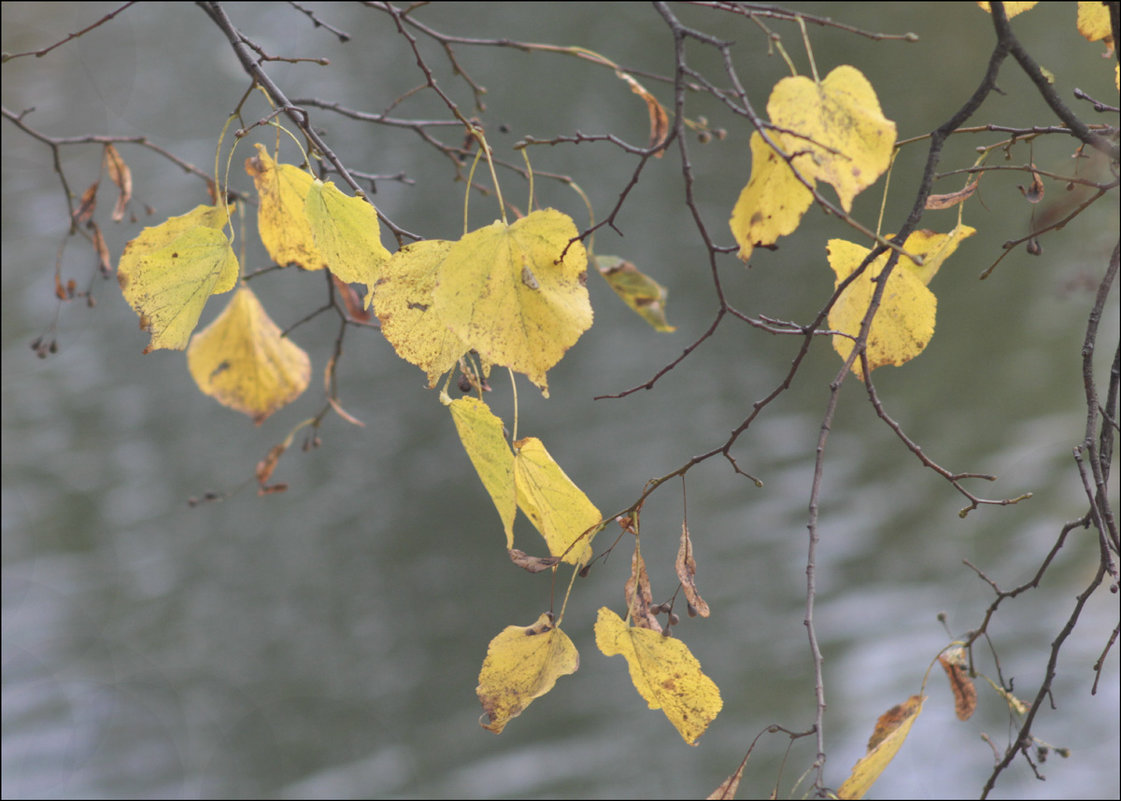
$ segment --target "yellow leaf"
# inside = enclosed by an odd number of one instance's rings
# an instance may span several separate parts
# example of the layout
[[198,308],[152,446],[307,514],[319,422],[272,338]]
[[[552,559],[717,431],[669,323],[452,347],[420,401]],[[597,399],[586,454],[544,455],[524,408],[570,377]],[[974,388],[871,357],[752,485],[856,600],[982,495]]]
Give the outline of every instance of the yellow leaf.
[[[1036,6],[1039,2],[1005,2],[1003,5],[1006,13],[1006,17],[1010,19]],[[991,6],[989,2],[978,2],[978,6],[991,15]]]
[[607,656],[622,654],[627,661],[632,682],[651,709],[661,709],[687,743],[693,746],[722,708],[722,702],[717,685],[702,672],[700,664],[681,640],[665,636],[654,630],[629,626],[611,610],[605,607],[599,610],[595,628],[597,647]]
[[186,348],[207,299],[212,295],[228,291],[237,283],[239,264],[222,229],[227,220],[226,211],[215,206],[199,206],[186,214],[169,219],[160,225],[146,228],[125,246],[118,267],[118,281],[125,299],[140,316],[142,329],[152,334],[144,353],[160,348],[181,349]]
[[664,287],[638,270],[632,263],[615,256],[596,256],[594,260],[598,270],[618,296],[656,330],[662,332],[673,332],[676,326],[669,325],[666,318],[665,307],[668,292]]
[[535,699],[549,692],[559,677],[573,673],[579,668],[579,654],[569,637],[561,630],[553,626],[552,613],[543,613],[532,627],[508,626],[491,641],[480,673],[477,694],[483,707],[485,722],[479,721],[484,727],[499,734],[509,721],[520,714]]
[[381,244],[379,223],[376,211],[372,205],[361,198],[346,196],[333,183],[314,180],[308,190],[305,208],[306,218],[311,230],[315,246],[324,259],[330,272],[348,284],[361,283],[372,289],[384,264],[390,257],[388,250]]
[[271,159],[266,148],[258,142],[255,146],[259,155],[246,159],[245,170],[253,179],[259,195],[258,221],[259,235],[271,258],[281,267],[294,263],[308,270],[322,269],[326,262],[316,245],[307,217],[306,208],[308,193],[316,179],[307,172],[291,164],[278,164]]
[[[772,124],[787,132],[771,131],[769,136],[792,158],[792,165],[808,182],[824,181],[834,186],[843,209],[848,212],[856,195],[879,179],[889,166],[896,136],[896,125],[883,115],[875,91],[862,73],[850,65],[837,66],[820,84],[804,76],[788,77],[776,83],[767,105]],[[772,245],[779,236],[793,232],[813,197],[792,173],[788,164],[755,133],[752,137],[752,176],[732,211],[731,228],[740,246],[740,259],[747,260],[756,244]]]
[[922,710],[925,696],[915,695],[902,704],[895,706],[879,718],[872,736],[869,741],[866,755],[856,763],[850,775],[837,791],[840,799],[859,799],[863,797],[895,756],[908,734],[913,723]]
[[[924,259],[924,266],[916,267],[906,256],[900,259],[889,277],[868,336],[866,352],[870,370],[887,364],[902,365],[922,352],[934,334],[937,298],[926,286],[943,263],[956,249],[959,242],[976,231],[971,227],[959,225],[948,234],[937,234],[930,231],[917,231],[907,238],[904,249]],[[833,346],[842,359],[847,359],[854,345],[852,337],[857,336],[877,285],[875,279],[887,264],[889,253],[884,253],[869,265],[861,276],[848,286],[831,309],[829,316],[829,327],[851,336],[833,335]],[[833,239],[827,248],[829,262],[836,275],[836,287],[859,266],[870,250],[845,240]],[[852,366],[853,373],[862,377],[861,363],[857,359]]]
[[583,536],[603,520],[600,512],[554,461],[538,438],[529,437],[514,443],[514,479],[518,505],[545,539],[551,555],[561,556],[563,561],[577,565],[583,565],[593,555],[590,543],[595,530]]
[[580,241],[571,241],[579,234],[571,218],[554,209],[536,211],[509,226],[499,222],[466,234],[450,248],[441,267],[433,299],[433,309],[462,340],[491,363],[506,366],[525,375],[547,395],[546,373],[592,324],[592,312],[586,287],[586,252]]
[[443,262],[453,243],[440,240],[424,240],[401,248],[384,264],[373,297],[374,309],[380,321],[382,333],[400,357],[420,367],[427,373],[430,388],[434,387],[440,376],[452,368],[469,348],[448,326],[433,308],[432,294]]
[[731,229],[740,247],[738,257],[746,263],[757,245],[771,245],[780,237],[791,233],[796,229],[803,215],[813,202],[813,195],[797,178],[777,152],[766,143],[757,131],[751,137],[752,166],[751,177],[735,204],[730,222]]
[[464,398],[453,400],[442,394],[441,399],[448,407],[463,445],[470,459],[499,513],[505,531],[507,550],[513,547],[513,524],[517,508],[514,472],[514,457],[503,433],[503,422],[492,413],[486,403],[474,398]]
[[310,378],[310,360],[305,352],[288,339],[281,336],[281,331],[268,316],[253,292],[244,285],[234,296],[225,310],[208,326],[196,335],[187,351],[188,367],[200,390],[226,406],[249,415],[259,424],[275,411],[299,396],[307,386]]
[[1114,45],[1108,6],[1101,2],[1078,2],[1077,27],[1080,34],[1091,42],[1105,40],[1111,54]]

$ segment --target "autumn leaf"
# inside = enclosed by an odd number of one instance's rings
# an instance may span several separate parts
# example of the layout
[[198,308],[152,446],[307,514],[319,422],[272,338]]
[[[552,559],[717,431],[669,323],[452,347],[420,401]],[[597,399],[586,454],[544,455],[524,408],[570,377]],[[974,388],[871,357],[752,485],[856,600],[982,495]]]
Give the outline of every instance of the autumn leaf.
[[[902,365],[922,352],[934,334],[937,300],[926,286],[944,262],[956,249],[959,242],[976,232],[970,226],[958,225],[947,235],[924,230],[911,233],[903,247],[909,253],[922,257],[924,266],[918,267],[903,256],[892,270],[868,335],[866,353],[870,370],[887,364]],[[833,346],[842,359],[847,359],[854,345],[852,337],[857,336],[877,285],[875,281],[888,261],[889,254],[885,252],[870,264],[859,278],[849,285],[835,303],[829,314],[829,327],[851,336],[833,335]],[[829,262],[836,275],[835,286],[839,286],[859,265],[869,252],[867,248],[842,240],[829,240],[827,251]],[[852,366],[853,373],[862,377],[861,363],[857,359]]]
[[531,626],[509,626],[491,640],[479,677],[479,683],[476,691],[485,712],[479,723],[489,730],[499,734],[511,719],[519,715],[534,700],[549,692],[559,677],[573,673],[579,668],[579,655],[568,635],[553,625],[553,614],[546,612]]
[[675,563],[675,569],[688,603],[689,614],[708,618],[710,614],[709,606],[700,595],[696,585],[696,563],[693,553],[692,543],[687,524],[683,521],[679,549]]
[[587,256],[571,218],[553,209],[536,211],[508,226],[499,221],[465,235],[447,250],[433,295],[433,310],[469,348],[477,350],[485,360],[523,373],[547,395],[546,373],[592,324],[592,311],[585,284]]
[[637,538],[632,558],[632,567],[631,574],[625,583],[624,588],[625,599],[628,607],[628,616],[635,626],[657,632],[663,632],[662,627],[656,616],[652,611],[653,596],[648,574]]
[[730,225],[740,247],[739,257],[747,262],[755,246],[773,244],[779,237],[793,231],[813,199],[806,187],[792,174],[791,166],[810,184],[820,181],[833,185],[843,209],[850,212],[855,196],[879,179],[889,165],[895,141],[896,125],[883,115],[875,91],[862,73],[851,65],[837,66],[820,84],[804,76],[786,77],[775,85],[767,106],[773,126],[768,135],[792,159],[789,165],[756,132],[751,137],[752,175],[734,207]]
[[596,645],[607,656],[622,655],[627,661],[632,682],[651,709],[661,709],[688,744],[693,746],[722,708],[722,702],[717,685],[702,672],[700,664],[681,640],[644,628],[629,626],[615,613],[605,607],[600,609],[595,626]]
[[[1039,2],[1005,2],[1003,5],[1007,19],[1011,19],[1019,14],[1029,10],[1036,6]],[[985,11],[991,14],[991,4],[988,2],[978,2],[977,5]]]
[[124,217],[127,206],[132,196],[132,178],[130,170],[117,150],[112,144],[105,144],[104,161],[110,179],[117,187],[119,192],[118,199],[111,217],[116,222],[121,221]]
[[200,390],[226,406],[249,415],[258,425],[274,412],[300,395],[307,386],[310,378],[310,361],[306,353],[285,336],[269,317],[252,291],[243,285],[234,296],[227,307],[213,322],[194,337],[187,352],[189,370]]
[[591,541],[594,531],[583,536],[603,520],[600,512],[554,461],[539,439],[531,437],[514,442],[514,478],[518,505],[545,539],[551,555],[562,557],[562,561],[577,565],[585,564],[592,555]]
[[503,433],[503,425],[501,419],[494,415],[485,403],[475,398],[462,398],[454,400],[442,393],[441,400],[448,408],[464,448],[498,511],[505,532],[507,550],[513,547],[513,525],[517,508],[514,471],[514,456]]
[[960,646],[938,656],[938,660],[947,675],[955,702],[955,712],[959,720],[965,721],[971,717],[976,709],[977,703],[977,693],[976,688],[969,674],[964,652]]
[[[647,103],[650,121],[650,134],[648,147],[653,147],[663,142],[669,134],[669,120],[667,112],[655,96],[632,76],[621,70],[617,70],[616,75],[627,83],[635,94],[639,95]],[[654,153],[655,158],[660,158],[664,156],[665,148]]]
[[638,270],[634,264],[614,256],[596,256],[594,260],[597,270],[619,297],[658,332],[671,332],[676,330],[675,326],[669,325],[666,318],[665,306],[668,292],[664,287]]
[[227,211],[215,206],[199,206],[186,214],[170,218],[158,226],[146,228],[125,247],[118,265],[118,281],[125,299],[140,316],[142,329],[152,334],[144,353],[161,348],[182,349],[186,347],[207,300],[211,295],[229,291],[236,284],[239,272],[238,262],[222,229],[227,220]]
[[372,205],[361,198],[346,196],[332,183],[315,180],[308,189],[304,212],[313,237],[314,244],[332,274],[348,284],[361,283],[372,289],[378,278],[382,267],[390,257],[388,250],[381,244],[379,223],[376,211]]
[[868,743],[866,755],[855,764],[849,776],[836,792],[840,799],[861,799],[879,777],[894,757],[906,738],[912,725],[922,710],[925,696],[915,695],[884,713],[877,721],[873,734]]
[[246,159],[245,170],[253,179],[259,195],[258,220],[259,235],[271,258],[280,266],[295,264],[308,270],[322,269],[327,263],[316,246],[314,236],[307,218],[306,208],[309,191],[316,180],[311,174],[293,165],[273,162],[264,145],[257,143],[258,156]]
[[470,349],[449,327],[433,308],[433,294],[442,266],[453,243],[441,240],[423,240],[401,248],[384,264],[375,291],[366,300],[372,299],[383,335],[400,357],[424,370],[428,376],[429,388],[434,387],[440,376],[455,366],[458,359]]

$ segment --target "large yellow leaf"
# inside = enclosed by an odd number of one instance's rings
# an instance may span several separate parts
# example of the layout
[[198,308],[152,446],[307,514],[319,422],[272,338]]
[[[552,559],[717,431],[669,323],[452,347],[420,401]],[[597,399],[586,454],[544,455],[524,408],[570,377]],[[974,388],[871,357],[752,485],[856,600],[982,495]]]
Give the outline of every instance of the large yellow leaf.
[[442,394],[441,399],[448,407],[463,445],[470,459],[499,513],[506,534],[507,550],[513,547],[513,525],[517,507],[514,472],[514,457],[503,433],[503,422],[492,413],[486,404],[476,398],[464,398],[453,400]]
[[563,556],[563,561],[578,565],[584,564],[593,555],[590,543],[595,531],[590,531],[603,520],[600,512],[554,461],[539,439],[532,437],[514,442],[514,473],[516,494],[518,505],[546,540],[551,556]]
[[693,746],[722,708],[722,700],[717,685],[702,672],[700,664],[682,641],[650,629],[629,626],[615,613],[605,607],[600,609],[595,626],[596,644],[606,656],[621,654],[627,661],[632,682],[651,709],[661,709],[687,743]]
[[194,337],[187,351],[188,367],[200,390],[226,406],[249,415],[259,424],[275,411],[300,395],[307,386],[310,375],[310,360],[305,352],[288,339],[281,336],[281,331],[268,316],[253,292],[244,285],[234,296],[228,306],[213,322]]
[[871,787],[894,757],[906,738],[913,723],[922,710],[925,696],[915,695],[884,713],[878,720],[868,744],[866,755],[856,763],[850,775],[837,791],[840,799],[861,799]]
[[441,240],[425,240],[400,248],[383,266],[375,291],[371,294],[383,335],[400,357],[426,371],[430,387],[434,387],[440,376],[452,368],[469,348],[448,326],[433,308],[432,294],[442,265],[453,243]]
[[477,694],[482,704],[487,722],[480,721],[484,727],[499,734],[510,720],[517,716],[535,699],[551,691],[558,677],[574,673],[579,668],[579,654],[569,637],[561,630],[553,626],[553,615],[544,612],[532,627],[508,626],[491,641],[480,673]]
[[227,220],[227,212],[216,206],[199,206],[186,214],[169,219],[160,225],[146,228],[125,246],[118,267],[118,281],[125,299],[140,316],[141,328],[152,334],[144,353],[160,348],[181,349],[186,347],[207,300],[211,295],[228,291],[236,284],[239,272],[238,262],[222,229]]
[[[970,226],[959,225],[948,234],[939,234],[929,231],[917,231],[907,238],[904,249],[923,258],[923,267],[917,267],[906,257],[901,258],[890,274],[868,336],[866,352],[870,370],[887,364],[902,365],[922,352],[934,334],[937,298],[926,286],[943,263],[956,249],[959,242],[976,231]],[[875,280],[888,261],[889,254],[885,252],[869,265],[861,276],[848,286],[829,312],[829,325],[833,329],[856,337],[877,285]],[[848,277],[868,254],[869,249],[844,240],[829,240],[827,251],[829,262],[836,275],[835,287]],[[855,343],[849,336],[833,335],[833,347],[843,359],[847,359]],[[852,366],[853,373],[862,377],[861,363],[858,359]]]
[[[1005,2],[1003,5],[1007,18],[1011,19],[1019,14],[1029,10],[1038,5],[1038,2]],[[991,6],[989,2],[978,2],[977,5],[987,12],[991,14]]]
[[[834,186],[843,209],[850,212],[854,197],[876,181],[888,168],[896,136],[896,125],[883,115],[874,90],[862,73],[850,65],[837,66],[820,84],[804,76],[787,77],[775,85],[767,106],[772,123],[787,132],[771,131],[769,135],[792,158],[792,165],[809,182],[823,181]],[[752,176],[735,205],[730,225],[740,247],[740,258],[746,261],[756,245],[769,245],[794,230],[812,199],[805,187],[793,176],[789,166],[755,133],[752,137]]]
[[592,324],[592,312],[586,287],[587,252],[579,241],[571,241],[579,234],[571,218],[554,209],[538,210],[509,226],[499,222],[467,234],[451,246],[440,269],[433,300],[435,312],[470,347],[478,351],[487,361],[524,373],[547,394],[546,373]]
[[388,250],[381,244],[379,223],[376,211],[372,205],[361,198],[346,196],[332,183],[315,180],[308,189],[305,210],[306,218],[311,230],[315,246],[324,259],[330,272],[346,283],[361,283],[371,290],[379,276],[381,268],[390,257]]
[[259,155],[246,159],[245,170],[253,179],[259,195],[258,219],[259,235],[271,258],[281,266],[296,264],[308,270],[322,269],[327,262],[316,246],[313,234],[307,219],[306,207],[309,190],[316,180],[311,174],[293,165],[274,162],[263,145],[258,142],[255,146]]

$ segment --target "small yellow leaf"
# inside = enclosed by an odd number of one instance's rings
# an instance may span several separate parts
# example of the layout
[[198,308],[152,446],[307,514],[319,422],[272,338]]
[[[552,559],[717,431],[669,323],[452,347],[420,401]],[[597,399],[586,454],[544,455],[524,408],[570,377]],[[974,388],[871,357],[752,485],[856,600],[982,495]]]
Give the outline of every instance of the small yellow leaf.
[[310,361],[306,353],[287,338],[281,336],[281,331],[268,316],[253,292],[244,285],[234,296],[227,307],[213,322],[194,337],[187,351],[188,367],[200,390],[226,406],[249,415],[258,425],[274,412],[300,395],[307,386],[310,378]]
[[871,787],[894,757],[906,738],[912,725],[922,710],[925,696],[915,695],[902,704],[895,706],[879,718],[872,736],[869,741],[866,755],[856,763],[849,776],[837,791],[838,797],[842,799],[861,799]]
[[477,694],[485,712],[479,723],[489,730],[499,734],[510,720],[520,714],[534,700],[549,692],[559,677],[573,673],[579,668],[579,655],[568,635],[553,625],[552,613],[543,613],[532,626],[509,626],[491,640],[479,677]]
[[[1011,19],[1019,14],[1029,10],[1036,6],[1039,2],[1006,2],[1003,4],[1007,18]],[[986,12],[991,14],[991,4],[988,2],[978,2],[978,6],[982,8]]]
[[513,547],[513,525],[517,507],[514,471],[515,458],[505,438],[501,419],[494,415],[485,403],[475,398],[464,398],[453,400],[442,394],[441,400],[447,405],[464,448],[498,511],[505,531],[507,550]]
[[[868,336],[866,353],[870,370],[889,364],[900,366],[921,353],[934,334],[937,298],[926,286],[943,263],[956,250],[958,242],[976,232],[970,226],[958,225],[948,235],[919,230],[908,237],[903,249],[924,259],[923,267],[917,267],[906,257],[901,258],[889,277]],[[869,265],[861,276],[846,288],[829,313],[829,327],[851,336],[833,335],[833,346],[842,359],[847,359],[854,345],[852,337],[857,336],[877,285],[875,280],[888,261],[889,253],[884,253]],[[829,262],[836,275],[835,286],[839,286],[859,265],[870,250],[845,240],[829,240],[827,251]],[[856,375],[862,376],[861,362],[856,359],[851,368]]]
[[587,255],[571,218],[554,209],[538,210],[509,226],[498,222],[469,233],[453,244],[439,269],[438,283],[433,294],[433,309],[455,334],[488,361],[523,373],[547,395],[546,373],[592,324],[592,311],[586,287]]
[[372,289],[379,276],[382,267],[390,257],[388,250],[381,244],[379,223],[376,211],[372,205],[361,198],[346,196],[332,183],[315,180],[308,189],[305,210],[315,246],[324,259],[330,272],[348,284],[361,283]]
[[259,235],[271,258],[281,267],[294,263],[307,270],[321,270],[327,262],[318,249],[307,218],[306,207],[309,190],[316,180],[311,174],[291,164],[279,164],[273,161],[264,145],[257,143],[258,156],[246,159],[245,170],[253,179],[259,195],[258,220]]
[[458,359],[470,349],[448,326],[434,309],[432,295],[443,263],[453,243],[441,240],[424,240],[401,248],[384,264],[375,291],[367,299],[373,298],[375,312],[380,320],[382,333],[400,357],[424,370],[427,374],[430,388],[435,386],[440,376],[455,366]]
[[664,287],[638,270],[632,263],[615,256],[596,256],[594,260],[598,271],[622,300],[656,330],[660,332],[673,332],[676,326],[669,325],[666,318],[665,306],[668,292]]
[[596,644],[606,656],[623,655],[627,662],[632,682],[651,709],[661,709],[688,744],[693,746],[722,708],[722,700],[717,685],[702,672],[700,664],[682,641],[649,629],[629,626],[615,613],[605,607],[600,609],[595,626]]
[[[769,146],[758,132],[754,132],[749,140],[752,157],[751,176],[748,183],[741,192],[733,210],[730,225],[736,240],[740,246],[738,256],[744,262],[748,261],[755,247],[772,245],[782,236],[792,233],[813,201],[812,193],[803,185],[775,150]],[[772,133],[772,137],[782,143],[781,138]]]
[[531,437],[514,442],[514,480],[518,505],[545,539],[551,555],[562,557],[563,561],[577,565],[585,564],[592,556],[591,540],[602,517],[599,511],[554,461],[539,439]]
[[118,281],[125,299],[141,317],[141,328],[152,334],[144,353],[160,348],[181,349],[186,347],[207,300],[211,295],[229,291],[236,284],[239,272],[238,262],[222,229],[227,220],[226,211],[215,206],[199,206],[186,214],[171,218],[158,226],[146,228],[125,246],[118,267]]

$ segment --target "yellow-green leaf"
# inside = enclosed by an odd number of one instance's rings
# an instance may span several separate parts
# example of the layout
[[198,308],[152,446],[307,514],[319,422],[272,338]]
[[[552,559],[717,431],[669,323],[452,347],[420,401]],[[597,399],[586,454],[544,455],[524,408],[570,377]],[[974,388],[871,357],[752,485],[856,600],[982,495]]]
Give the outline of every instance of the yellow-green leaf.
[[579,668],[579,654],[569,637],[553,624],[553,615],[544,612],[532,626],[508,626],[491,641],[479,677],[477,693],[485,713],[480,722],[485,728],[499,734],[509,721],[520,714],[533,700],[551,691],[558,677],[574,673]]
[[627,661],[632,682],[651,709],[661,709],[688,744],[693,746],[722,708],[722,700],[717,685],[702,672],[700,664],[682,641],[650,629],[629,626],[615,613],[605,607],[600,609],[595,626],[596,645],[607,656],[622,654]]
[[579,234],[571,218],[554,209],[536,211],[508,226],[499,222],[469,233],[451,246],[440,268],[433,299],[435,312],[468,347],[477,350],[485,360],[523,373],[547,395],[546,373],[592,324],[592,312],[586,287],[586,252],[581,242],[572,240]]
[[308,189],[305,207],[306,216],[316,248],[332,273],[346,283],[361,283],[371,290],[377,280],[382,267],[391,256],[381,242],[379,222],[376,211],[372,205],[361,198],[347,196],[332,183],[315,180]]
[[866,755],[856,763],[850,775],[837,791],[840,799],[862,799],[896,754],[906,738],[914,721],[921,712],[926,696],[916,695],[884,713],[878,720],[874,731],[869,741]]
[[309,190],[316,180],[311,174],[293,165],[274,162],[263,145],[258,142],[255,146],[259,155],[246,159],[245,170],[253,179],[259,195],[258,220],[259,235],[271,258],[281,266],[296,264],[308,270],[322,269],[327,262],[316,246],[313,234],[307,219],[306,207]]
[[372,297],[383,335],[400,357],[424,370],[428,377],[429,387],[434,387],[440,376],[455,366],[458,359],[470,349],[447,325],[434,309],[432,295],[441,267],[453,243],[441,240],[424,240],[401,248],[384,264],[375,291],[368,298]]
[[596,526],[603,520],[600,512],[554,461],[539,439],[531,437],[514,442],[514,477],[518,505],[545,539],[551,555],[562,556],[563,561],[578,565],[584,564],[593,555],[590,543]]
[[118,268],[118,281],[125,299],[140,316],[141,328],[152,334],[144,353],[160,348],[181,349],[186,348],[207,300],[211,295],[228,291],[236,284],[239,272],[238,262],[222,229],[227,219],[226,211],[215,206],[199,206],[186,214],[169,219],[160,225],[146,228],[125,246]]
[[615,256],[596,256],[594,260],[598,271],[621,299],[656,330],[662,332],[673,332],[676,326],[669,325],[666,318],[665,306],[668,292],[664,287],[638,270],[634,264]]
[[252,291],[243,285],[235,294],[227,307],[213,322],[194,337],[187,351],[188,367],[200,390],[226,406],[249,415],[258,424],[274,412],[300,395],[308,385],[310,374],[310,361],[306,353],[289,339],[281,336],[281,331],[269,317]]
[[730,225],[740,247],[739,256],[746,262],[756,245],[769,245],[795,229],[813,197],[791,170],[791,165],[810,184],[821,180],[834,186],[843,209],[850,212],[854,197],[876,181],[889,166],[896,136],[896,125],[883,115],[875,91],[860,71],[850,65],[837,66],[820,84],[804,76],[788,77],[776,83],[767,105],[772,124],[783,130],[770,130],[769,135],[792,159],[790,166],[756,133],[751,137],[752,175],[734,207]]
[[[924,265],[918,268],[906,257],[901,258],[889,277],[867,339],[866,353],[870,370],[887,364],[902,365],[923,351],[934,333],[937,303],[936,297],[926,286],[943,263],[956,250],[958,242],[976,232],[970,226],[959,225],[948,234],[937,234],[930,231],[918,231],[908,237],[903,249],[924,259]],[[846,288],[829,313],[829,327],[851,336],[833,335],[833,346],[842,359],[847,359],[854,346],[853,337],[857,336],[877,285],[875,280],[888,261],[889,253],[883,253],[865,269],[864,273]],[[836,275],[835,287],[852,274],[870,250],[846,240],[829,240],[827,251],[829,263]],[[859,376],[863,375],[860,360],[855,360],[852,371]]]
[[449,409],[464,448],[498,511],[506,534],[507,550],[513,547],[513,525],[517,507],[514,472],[514,456],[503,433],[503,422],[492,413],[486,403],[474,398],[464,398],[453,400],[444,395],[440,398]]

